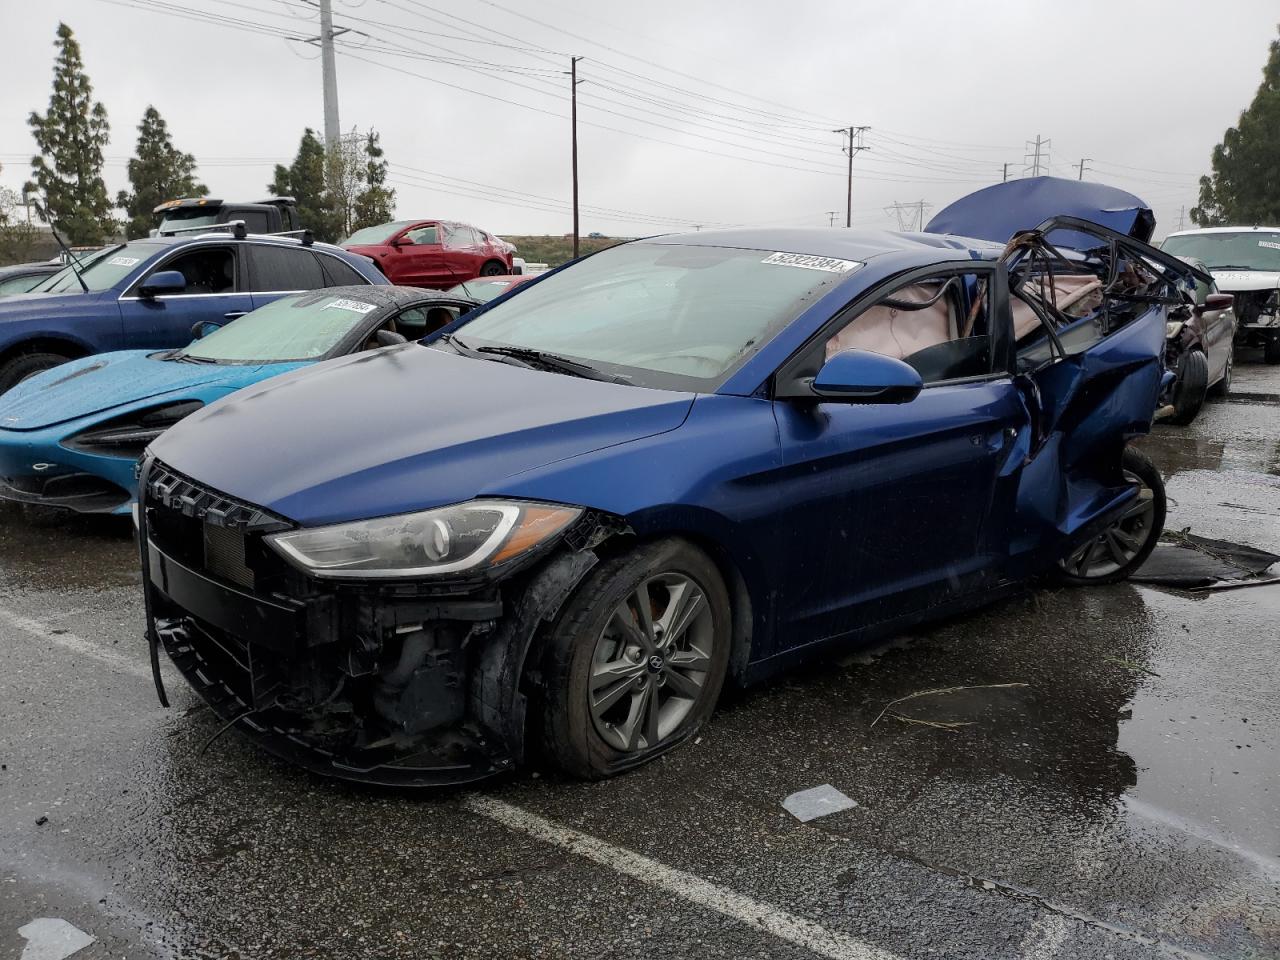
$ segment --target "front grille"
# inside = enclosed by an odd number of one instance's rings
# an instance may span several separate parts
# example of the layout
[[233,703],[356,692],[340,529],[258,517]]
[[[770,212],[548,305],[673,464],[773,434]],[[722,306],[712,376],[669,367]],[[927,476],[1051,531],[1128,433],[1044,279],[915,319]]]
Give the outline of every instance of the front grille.
[[153,459],[145,474],[145,503],[149,536],[162,551],[190,568],[203,571],[220,580],[251,591],[259,584],[255,570],[263,552],[259,537],[265,533],[291,529],[291,524],[262,509],[207,487]]
[[250,590],[255,588],[255,575],[246,562],[246,543],[244,534],[236,529],[215,526],[205,523],[203,527],[204,564],[208,573]]

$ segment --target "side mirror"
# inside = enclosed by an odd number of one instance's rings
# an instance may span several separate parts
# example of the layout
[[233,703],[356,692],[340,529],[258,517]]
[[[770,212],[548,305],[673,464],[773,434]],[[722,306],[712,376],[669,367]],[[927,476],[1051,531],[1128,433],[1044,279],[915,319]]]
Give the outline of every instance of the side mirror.
[[1212,293],[1207,296],[1201,309],[1212,311],[1228,309],[1233,305],[1234,297],[1232,294],[1217,293]]
[[221,328],[221,325],[211,321],[205,320],[203,321],[198,321],[191,326],[190,333],[193,340],[198,340]]
[[922,376],[916,369],[898,359],[868,351],[852,349],[833,355],[821,368],[811,382],[792,385],[791,389],[781,392],[780,396],[791,398],[805,398],[850,403],[902,404],[913,400],[923,388]]
[[405,237],[395,237],[389,243],[389,245],[394,248],[398,248],[405,245],[412,245],[414,242]]
[[385,347],[408,342],[406,337],[396,332],[384,329],[379,329],[375,335],[375,339],[380,346]]
[[181,272],[174,270],[164,270],[151,275],[138,288],[139,295],[145,298],[152,298],[158,296],[180,294],[186,290],[186,281],[184,276]]

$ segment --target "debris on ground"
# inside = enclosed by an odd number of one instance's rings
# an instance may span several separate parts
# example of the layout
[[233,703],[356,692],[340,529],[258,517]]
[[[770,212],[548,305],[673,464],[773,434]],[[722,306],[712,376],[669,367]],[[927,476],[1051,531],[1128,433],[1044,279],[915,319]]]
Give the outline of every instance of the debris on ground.
[[37,918],[19,928],[18,932],[27,942],[21,954],[21,960],[64,960],[95,942],[96,938],[79,929],[67,921],[60,918]]
[[781,806],[801,822],[806,822],[856,807],[858,803],[830,784],[823,785],[794,793],[784,799]]
[[1259,579],[1273,565],[1280,562],[1280,556],[1250,546],[1197,536],[1185,530],[1166,533],[1142,567],[1129,578],[1134,582],[1185,588],[1221,588],[1260,584],[1274,578]]
[[[985,711],[992,705],[991,701],[998,698],[1000,694],[988,695],[989,691],[1025,690],[1029,685],[1023,682],[951,686],[917,691],[891,701],[886,705],[872,722],[873,728],[885,715],[906,723],[948,730],[953,730],[972,725],[976,720],[933,717],[912,716],[894,708],[901,704],[926,698],[948,698],[959,694],[959,704],[967,714],[975,710]],[[972,695],[979,692],[977,701]]]

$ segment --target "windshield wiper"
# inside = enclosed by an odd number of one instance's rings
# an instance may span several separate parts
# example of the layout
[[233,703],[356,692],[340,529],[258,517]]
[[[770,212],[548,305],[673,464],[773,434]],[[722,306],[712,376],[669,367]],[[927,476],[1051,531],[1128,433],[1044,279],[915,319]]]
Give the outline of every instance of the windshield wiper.
[[520,367],[532,369],[532,364],[518,357],[501,355],[497,356],[483,353],[478,349],[469,345],[453,334],[442,334],[439,340],[449,344],[458,354],[473,359],[503,362]]
[[512,346],[484,346],[475,348],[478,353],[514,358],[522,361],[531,366],[537,367],[553,372],[563,373],[587,379],[623,384],[630,384],[629,379],[606,373],[588,364],[556,354],[531,348]]
[[170,358],[180,362],[184,362],[196,364],[215,364],[219,361],[211,358],[197,357],[183,353],[179,353]]

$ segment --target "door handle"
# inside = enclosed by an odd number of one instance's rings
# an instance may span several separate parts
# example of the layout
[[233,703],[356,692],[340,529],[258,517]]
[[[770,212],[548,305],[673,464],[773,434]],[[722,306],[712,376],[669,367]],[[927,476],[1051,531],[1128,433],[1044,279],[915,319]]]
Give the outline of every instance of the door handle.
[[229,321],[237,319],[245,315],[247,311],[232,311],[224,314],[224,319]]

